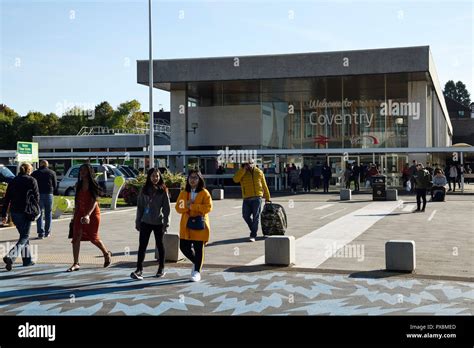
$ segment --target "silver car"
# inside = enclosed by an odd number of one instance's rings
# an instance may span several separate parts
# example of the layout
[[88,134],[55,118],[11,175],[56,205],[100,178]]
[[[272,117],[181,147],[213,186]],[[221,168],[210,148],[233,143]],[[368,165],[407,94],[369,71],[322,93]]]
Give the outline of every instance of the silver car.
[[[81,165],[75,165],[68,170],[58,185],[58,195],[75,196],[75,186],[77,182],[79,173],[79,169]],[[106,184],[106,195],[111,196],[113,192],[114,180],[116,176],[125,176],[118,168],[113,165],[108,164],[104,164],[108,171],[108,176]],[[96,174],[100,165],[101,164],[90,164],[93,169]]]

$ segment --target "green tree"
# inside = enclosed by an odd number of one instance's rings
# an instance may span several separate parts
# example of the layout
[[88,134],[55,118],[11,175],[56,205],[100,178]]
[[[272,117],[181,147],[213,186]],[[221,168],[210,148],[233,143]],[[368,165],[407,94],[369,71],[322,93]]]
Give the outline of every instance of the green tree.
[[470,95],[468,91],[467,90],[466,86],[463,82],[459,81],[455,84],[453,80],[449,80],[445,85],[445,87],[443,93],[446,96],[452,99],[457,101],[462,104],[466,106],[469,106],[470,102]]
[[89,124],[92,126],[98,126],[111,127],[113,123],[114,115],[114,110],[110,104],[106,101],[103,101],[95,107],[94,114],[94,118],[89,120]]
[[0,149],[16,149],[16,129],[13,125],[21,118],[15,111],[4,104],[0,104]]
[[140,109],[141,107],[140,103],[136,99],[124,102],[119,105],[116,109],[113,123],[112,128],[128,128],[129,125],[134,123],[137,119],[140,119],[140,115],[136,115],[137,113],[141,113]]
[[66,111],[59,120],[59,135],[76,135],[80,131],[82,127],[87,126],[88,119],[89,115],[87,110],[84,110],[78,107],[75,107],[71,109]]

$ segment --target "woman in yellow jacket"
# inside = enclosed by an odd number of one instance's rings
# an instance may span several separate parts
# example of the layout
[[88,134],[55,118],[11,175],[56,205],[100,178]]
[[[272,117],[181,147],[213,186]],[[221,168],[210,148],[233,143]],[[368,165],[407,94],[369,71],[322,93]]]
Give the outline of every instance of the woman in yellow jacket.
[[210,233],[210,227],[208,214],[212,209],[212,201],[211,196],[205,188],[204,178],[200,172],[196,170],[190,170],[188,176],[185,190],[180,193],[175,206],[177,212],[182,215],[180,223],[180,248],[183,253],[193,264],[191,275],[191,280],[196,282],[201,280],[201,271],[204,259],[204,245],[208,242]]

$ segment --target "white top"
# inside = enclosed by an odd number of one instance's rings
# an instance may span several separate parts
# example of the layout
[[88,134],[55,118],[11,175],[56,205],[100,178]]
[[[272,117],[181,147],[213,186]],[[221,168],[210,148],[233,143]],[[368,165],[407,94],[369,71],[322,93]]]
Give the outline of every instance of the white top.
[[194,201],[198,193],[194,190],[196,189],[191,189],[191,202],[194,203]]

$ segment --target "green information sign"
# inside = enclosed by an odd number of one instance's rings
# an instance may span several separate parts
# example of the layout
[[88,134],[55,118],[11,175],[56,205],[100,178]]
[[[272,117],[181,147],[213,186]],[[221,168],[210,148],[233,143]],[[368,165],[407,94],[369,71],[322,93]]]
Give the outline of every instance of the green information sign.
[[17,142],[17,162],[39,162],[38,147],[38,143],[30,142]]

